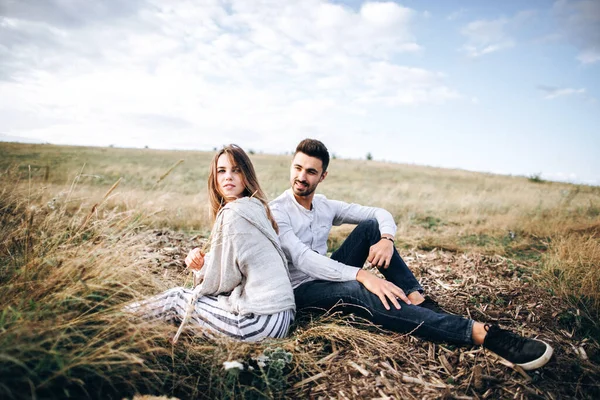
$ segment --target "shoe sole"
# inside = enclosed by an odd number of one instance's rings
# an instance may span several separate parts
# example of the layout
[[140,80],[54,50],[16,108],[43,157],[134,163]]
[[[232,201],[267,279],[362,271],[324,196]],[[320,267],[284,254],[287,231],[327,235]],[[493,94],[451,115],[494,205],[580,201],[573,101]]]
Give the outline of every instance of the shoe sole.
[[523,370],[531,370],[539,368],[545,365],[551,358],[553,354],[553,348],[546,342],[539,340],[546,345],[546,350],[543,355],[536,359],[526,363],[518,364]]

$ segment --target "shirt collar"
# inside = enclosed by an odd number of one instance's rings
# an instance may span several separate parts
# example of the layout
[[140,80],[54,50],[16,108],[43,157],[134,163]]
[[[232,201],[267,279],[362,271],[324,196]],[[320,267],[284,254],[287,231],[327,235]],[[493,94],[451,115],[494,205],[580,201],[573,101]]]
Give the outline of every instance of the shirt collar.
[[311,208],[312,209],[308,210],[298,203],[298,202],[295,197],[291,188],[286,190],[287,195],[288,195],[295,206],[305,213],[310,214],[314,211],[314,198],[313,196],[313,201],[311,204]]

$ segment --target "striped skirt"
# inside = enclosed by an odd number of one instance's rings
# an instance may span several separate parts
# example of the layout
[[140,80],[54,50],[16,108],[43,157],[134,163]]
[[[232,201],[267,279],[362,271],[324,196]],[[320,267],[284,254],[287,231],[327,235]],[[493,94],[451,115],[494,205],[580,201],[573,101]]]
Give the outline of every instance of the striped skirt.
[[[198,333],[206,333],[215,332],[242,341],[254,342],[267,338],[282,338],[286,336],[290,326],[294,319],[294,313],[292,309],[269,315],[261,315],[255,314],[239,315],[221,309],[217,297],[213,296],[202,296],[196,301],[194,310],[191,314],[187,327]],[[133,303],[125,307],[125,311],[141,314],[144,318],[164,320],[176,324],[181,323],[185,315],[187,307],[193,296],[192,290],[181,287],[176,287],[141,302]]]

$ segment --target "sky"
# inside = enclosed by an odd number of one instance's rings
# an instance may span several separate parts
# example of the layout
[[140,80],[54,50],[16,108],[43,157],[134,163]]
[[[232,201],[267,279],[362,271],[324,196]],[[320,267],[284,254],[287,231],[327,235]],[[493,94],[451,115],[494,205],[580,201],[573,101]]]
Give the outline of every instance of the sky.
[[232,142],[255,152],[289,154],[304,137],[321,139],[336,157],[364,159],[368,152],[376,160],[526,176],[541,174],[543,179],[600,185],[600,0],[463,1],[213,0],[175,1],[153,0],[0,0],[0,140],[79,145],[211,150]]

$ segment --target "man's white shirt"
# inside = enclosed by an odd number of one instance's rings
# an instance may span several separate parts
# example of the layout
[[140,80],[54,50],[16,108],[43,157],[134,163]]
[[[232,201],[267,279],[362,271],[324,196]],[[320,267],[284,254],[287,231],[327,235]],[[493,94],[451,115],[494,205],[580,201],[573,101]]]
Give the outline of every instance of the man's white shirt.
[[394,236],[396,232],[396,225],[391,214],[383,208],[369,207],[328,199],[323,195],[316,194],[313,198],[311,211],[306,209],[296,201],[291,188],[269,203],[274,218],[279,226],[279,236],[282,247],[287,258],[292,286],[295,288],[306,282],[317,279],[331,281],[346,281],[355,280],[359,268],[340,263],[327,257],[327,241],[331,228],[345,223],[356,224],[369,219],[377,219],[381,234],[388,234]]

